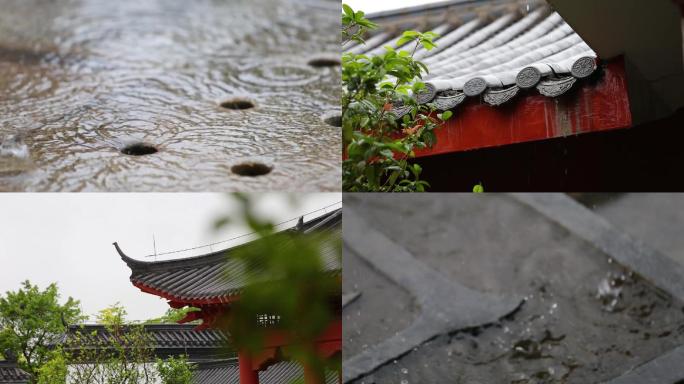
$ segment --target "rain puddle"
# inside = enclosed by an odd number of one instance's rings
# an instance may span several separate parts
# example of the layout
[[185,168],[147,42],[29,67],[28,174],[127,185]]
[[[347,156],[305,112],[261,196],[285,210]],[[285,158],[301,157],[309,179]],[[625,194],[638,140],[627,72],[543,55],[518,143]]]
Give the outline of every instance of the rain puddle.
[[87,0],[0,0],[0,190],[72,191],[175,190],[339,190],[341,137],[335,121],[326,121],[339,108],[340,82],[338,35],[339,3],[332,0],[199,0],[191,2],[177,0],[123,1]]

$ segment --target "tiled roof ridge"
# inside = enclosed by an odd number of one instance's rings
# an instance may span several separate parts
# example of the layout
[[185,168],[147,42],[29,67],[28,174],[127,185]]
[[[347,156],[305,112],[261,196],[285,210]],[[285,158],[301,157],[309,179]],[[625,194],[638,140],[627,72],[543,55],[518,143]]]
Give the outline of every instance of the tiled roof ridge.
[[[218,329],[207,329],[197,330],[196,325],[188,324],[135,324],[133,325],[125,325],[123,331],[125,335],[127,329],[142,325],[146,334],[156,350],[164,350],[181,348],[185,349],[200,350],[222,348],[228,345],[230,340],[227,334]],[[106,341],[111,337],[110,332],[104,324],[77,324],[69,325],[66,332],[56,339],[52,345],[62,345],[68,342],[71,337],[79,337],[79,348],[85,348],[95,345],[101,348],[101,342]]]
[[[249,245],[251,242],[243,243],[235,246],[201,255],[171,260],[155,261],[146,261],[134,259],[124,253],[116,241],[113,244],[117,252],[123,260],[131,269],[134,274],[147,271],[151,268],[158,270],[168,269],[170,270],[187,267],[194,267],[212,264],[225,260],[227,252]],[[296,227],[289,228],[277,233],[285,233],[289,231],[296,231],[300,230],[306,233],[310,232],[315,228],[320,228],[322,223],[330,223],[332,218],[336,218],[341,217],[341,208],[323,214],[305,222],[303,228],[299,229]]]
[[30,374],[23,370],[18,366],[17,362],[4,360],[0,360],[0,383],[28,383],[31,378]]
[[225,368],[228,366],[237,366],[239,362],[238,363],[238,358],[234,358],[222,359],[210,360],[198,362],[196,364],[197,369]]
[[[547,97],[558,97],[569,91],[578,82],[588,78],[598,72],[600,60],[598,56],[550,6],[543,2],[532,1],[530,7],[515,8],[524,3],[517,0],[501,0],[496,3],[504,7],[509,4],[508,12],[485,13],[491,8],[484,7],[480,14],[470,19],[459,17],[460,22],[453,24],[447,33],[436,39],[437,48],[431,51],[419,50],[415,57],[426,64],[431,72],[424,77],[425,89],[413,97],[420,104],[432,103],[437,110],[453,109],[470,98],[476,98],[492,106],[498,106],[529,90]],[[377,54],[384,45],[393,45],[399,36],[388,36],[380,45],[364,49],[356,46],[354,52]],[[393,112],[399,119],[410,110],[408,106],[395,105]],[[472,2],[472,6],[489,3],[489,1]]]
[[375,21],[379,19],[390,19],[404,18],[408,16],[433,13],[439,14],[451,9],[468,10],[475,13],[481,13],[483,9],[499,9],[509,7],[513,4],[527,4],[531,6],[535,6],[545,1],[543,0],[446,0],[437,2],[412,6],[385,11],[375,12],[368,15],[369,18]]
[[[142,326],[147,331],[191,331],[195,332],[196,326],[191,324],[164,323],[160,323],[150,324],[141,323],[137,324],[124,325],[123,328],[132,327]],[[98,330],[105,330],[107,326],[103,324],[72,324],[67,327],[68,331],[85,329]],[[198,331],[201,332],[206,332],[204,331]]]

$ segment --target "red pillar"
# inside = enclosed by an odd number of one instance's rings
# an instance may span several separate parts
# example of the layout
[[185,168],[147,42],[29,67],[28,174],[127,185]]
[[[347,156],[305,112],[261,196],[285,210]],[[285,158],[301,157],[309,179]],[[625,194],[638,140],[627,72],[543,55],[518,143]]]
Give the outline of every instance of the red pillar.
[[323,373],[311,368],[310,366],[306,365],[304,365],[304,383],[307,384],[324,384],[324,380]]
[[252,365],[252,360],[250,354],[244,351],[240,351],[238,355],[240,384],[259,384],[259,379],[257,371],[253,370]]

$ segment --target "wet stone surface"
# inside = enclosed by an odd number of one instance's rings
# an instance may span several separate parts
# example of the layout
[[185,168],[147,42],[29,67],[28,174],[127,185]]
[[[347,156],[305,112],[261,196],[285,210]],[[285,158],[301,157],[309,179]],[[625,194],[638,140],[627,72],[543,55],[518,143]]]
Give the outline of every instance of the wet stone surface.
[[617,196],[603,204],[598,204],[591,207],[599,214],[604,217],[618,228],[637,238],[641,239],[678,262],[684,265],[684,236],[681,236],[684,225],[684,195],[678,194],[664,194],[636,193]]
[[[324,59],[338,53],[338,3],[331,0],[215,0],[182,1],[26,0],[0,0],[0,142],[13,135],[20,135],[29,152],[30,167],[16,167],[16,159],[0,159],[0,190],[72,191],[91,190],[261,190],[265,189],[310,190],[339,190],[340,171],[339,148],[341,140],[338,130],[322,121],[321,114],[339,106],[339,68]],[[231,172],[231,166],[256,157],[273,166],[273,170],[263,176],[246,178]],[[121,151],[131,139],[164,149],[146,156],[125,156]],[[245,97],[255,108],[239,103],[237,110],[222,108],[220,103]]]
[[[526,296],[526,301],[520,310],[488,326],[465,330],[454,330],[417,347],[410,353],[353,382],[358,383],[500,383],[523,384],[559,383],[600,383],[617,377],[629,370],[661,355],[684,343],[684,305],[607,257],[591,245],[578,239],[529,208],[506,196],[438,195],[427,196],[393,196],[353,198],[346,202],[377,228],[435,270],[478,291],[500,294],[512,292]],[[383,312],[382,306],[364,305],[363,296],[355,303],[357,312]],[[386,293],[385,302],[392,301],[391,293]],[[351,321],[364,322],[364,318],[356,317]]]
[[[408,292],[377,272],[352,250],[344,246],[343,269],[344,273],[343,288],[343,294],[358,293],[362,294],[356,300],[344,308],[344,330],[343,359],[349,358],[373,345],[382,341],[409,326],[419,310],[414,300]],[[369,308],[382,308],[381,311],[367,309]],[[386,300],[389,296],[392,300]]]

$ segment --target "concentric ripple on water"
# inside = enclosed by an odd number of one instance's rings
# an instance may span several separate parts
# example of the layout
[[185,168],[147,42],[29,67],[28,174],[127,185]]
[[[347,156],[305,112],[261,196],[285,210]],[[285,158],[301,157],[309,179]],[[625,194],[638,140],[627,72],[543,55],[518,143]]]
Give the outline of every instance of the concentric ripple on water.
[[[132,190],[336,190],[340,189],[339,128],[324,123],[323,114],[339,106],[340,78],[338,65],[310,66],[311,58],[334,57],[338,49],[338,2],[331,0],[123,0],[114,2],[103,0],[0,0],[0,140],[19,133],[28,147],[32,166],[8,176],[0,173],[0,190]],[[266,163],[271,171],[255,176],[245,176],[231,170],[238,164]],[[228,100],[249,100],[255,108],[227,108],[220,106]],[[135,143],[143,143],[155,151],[136,151]]]

